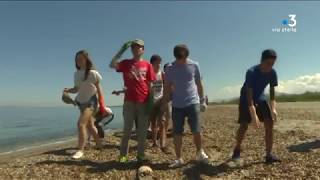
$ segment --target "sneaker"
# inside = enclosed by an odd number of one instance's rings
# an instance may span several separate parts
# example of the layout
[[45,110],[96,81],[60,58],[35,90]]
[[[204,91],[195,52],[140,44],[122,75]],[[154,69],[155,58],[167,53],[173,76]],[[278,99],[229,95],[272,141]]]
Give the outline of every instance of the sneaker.
[[271,164],[275,162],[281,162],[281,160],[277,157],[275,155],[269,154],[271,155],[268,155],[265,157],[266,161],[267,164]]
[[178,168],[182,166],[183,166],[184,162],[182,158],[175,160],[171,165],[170,163],[169,168]]
[[231,159],[235,161],[241,160],[240,159],[240,149],[234,149]]
[[122,163],[128,163],[129,161],[128,157],[126,156],[120,156],[119,158],[119,162]]
[[79,150],[80,151],[78,151],[71,157],[74,159],[81,159],[79,158],[83,157],[84,153],[83,152]]
[[199,162],[207,164],[209,163],[209,159],[206,153],[202,150],[201,151],[197,153],[196,160]]

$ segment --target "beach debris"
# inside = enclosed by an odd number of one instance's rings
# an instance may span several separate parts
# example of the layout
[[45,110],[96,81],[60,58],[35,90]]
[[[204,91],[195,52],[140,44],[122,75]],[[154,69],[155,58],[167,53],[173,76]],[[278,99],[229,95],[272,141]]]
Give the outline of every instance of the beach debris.
[[139,177],[150,176],[153,172],[153,170],[148,166],[142,166],[138,169],[138,173]]
[[105,106],[105,109],[107,113],[103,114],[100,113],[102,112],[98,112],[95,114],[95,118],[98,123],[102,126],[104,126],[108,124],[113,120],[114,116],[113,112],[112,111],[109,107]]
[[67,92],[63,92],[62,99],[63,102],[67,104],[74,104],[72,105],[76,106],[76,102],[71,98]]

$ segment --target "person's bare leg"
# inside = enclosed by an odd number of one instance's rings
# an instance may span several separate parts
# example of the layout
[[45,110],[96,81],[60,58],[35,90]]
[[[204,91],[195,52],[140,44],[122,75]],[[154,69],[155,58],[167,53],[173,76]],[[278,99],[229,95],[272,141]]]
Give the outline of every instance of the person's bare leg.
[[181,157],[182,140],[182,135],[180,134],[176,134],[178,135],[174,135],[174,141],[175,151],[177,159],[180,159]]
[[164,144],[164,135],[165,137],[164,129],[164,122],[161,120],[159,123],[159,128],[160,142],[160,146],[162,149],[165,145]]
[[87,124],[88,124],[90,119],[92,115],[92,110],[88,109],[85,109],[81,114],[78,123],[78,132],[79,130],[78,137],[78,146],[79,150],[84,150],[86,141],[87,133]]
[[155,117],[153,116],[151,116],[151,124],[152,138],[153,144],[154,146],[157,145],[157,135],[158,133],[157,130],[158,132],[157,127],[157,121]]
[[167,123],[165,117],[162,117],[162,118],[159,124],[160,138],[160,147],[163,148],[166,146],[167,130]]
[[95,127],[96,133],[97,131],[97,130],[95,126],[94,126],[94,122],[95,120],[92,116],[89,122],[88,121],[87,128],[88,138],[87,139],[89,143],[91,139],[91,137],[93,134],[91,132],[90,128],[92,125],[93,122],[93,126]]
[[193,133],[193,140],[196,147],[197,152],[199,152],[202,148],[202,142],[201,133],[199,132],[195,133]]
[[164,126],[164,127],[163,134],[164,132],[163,138],[164,136],[163,142],[164,146],[166,146],[167,136],[169,123],[169,119],[165,119]]
[[92,117],[91,118],[89,124],[89,129],[90,133],[93,137],[95,141],[97,146],[100,147],[101,145],[101,140],[98,134],[98,131],[94,124],[95,119]]
[[265,130],[265,136],[266,150],[266,154],[269,155],[271,154],[273,146],[273,121],[269,119],[265,119],[267,120],[264,120]]
[[91,146],[90,142],[91,144],[91,135],[89,127],[90,122],[89,124],[88,122],[87,127],[87,140],[86,145],[87,143],[86,148],[90,148]]
[[91,128],[89,127],[94,128],[91,130],[94,130],[96,134],[97,133],[98,135],[98,131],[95,125],[95,118],[93,117],[91,117],[90,122],[88,124],[88,128]]
[[243,140],[245,136],[245,134],[248,128],[248,124],[240,124],[240,126],[238,130],[237,131],[236,140],[236,144],[235,149],[239,150],[241,149],[241,145]]

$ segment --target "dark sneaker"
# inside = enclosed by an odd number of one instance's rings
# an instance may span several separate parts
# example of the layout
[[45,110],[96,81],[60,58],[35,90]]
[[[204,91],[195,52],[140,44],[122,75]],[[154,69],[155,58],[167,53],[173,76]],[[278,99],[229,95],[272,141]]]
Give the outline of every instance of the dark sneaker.
[[226,162],[226,165],[230,168],[238,168],[242,166],[243,166],[243,162],[241,158],[240,157],[240,149],[234,149],[231,159]]
[[240,149],[234,149],[232,156],[232,158],[230,159],[235,160],[240,160]]
[[267,164],[271,164],[277,162],[281,162],[281,160],[277,157],[275,155],[269,154],[271,155],[268,155],[265,157],[266,161]]

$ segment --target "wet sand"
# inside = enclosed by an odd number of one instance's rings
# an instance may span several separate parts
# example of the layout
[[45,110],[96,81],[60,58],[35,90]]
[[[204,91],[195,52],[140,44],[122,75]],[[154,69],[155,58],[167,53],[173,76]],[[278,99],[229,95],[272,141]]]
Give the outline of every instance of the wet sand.
[[[186,163],[183,167],[175,169],[168,168],[168,165],[174,158],[172,138],[170,137],[168,142],[170,153],[166,154],[157,148],[152,148],[150,139],[146,145],[146,153],[152,162],[146,164],[155,171],[148,179],[264,179],[320,179],[320,141],[319,137],[320,119],[320,103],[280,103],[278,109],[279,119],[275,126],[275,138],[274,153],[278,155],[284,162],[271,165],[264,164],[265,149],[264,142],[264,130],[250,127],[245,140],[244,139],[242,156],[243,160],[243,166],[232,168],[226,165],[233,148],[235,131],[238,126],[236,122],[238,113],[236,105],[220,105],[210,106],[207,112],[202,114],[202,122],[204,142],[204,148],[210,157],[210,165],[205,165],[198,164],[194,161],[195,155],[195,149],[192,142],[192,137],[187,125],[183,140],[183,156]],[[124,165],[117,163],[118,151],[121,133],[116,132],[107,136],[104,140],[104,146],[103,150],[97,150],[91,149],[86,151],[85,157],[81,160],[73,160],[69,157],[75,150],[75,142],[64,144],[60,144],[54,147],[47,147],[43,149],[31,150],[31,152],[12,155],[11,157],[0,157],[2,162],[0,165],[0,179],[136,179],[139,165],[134,161]],[[131,140],[130,159],[134,160],[136,152],[136,142]]]

